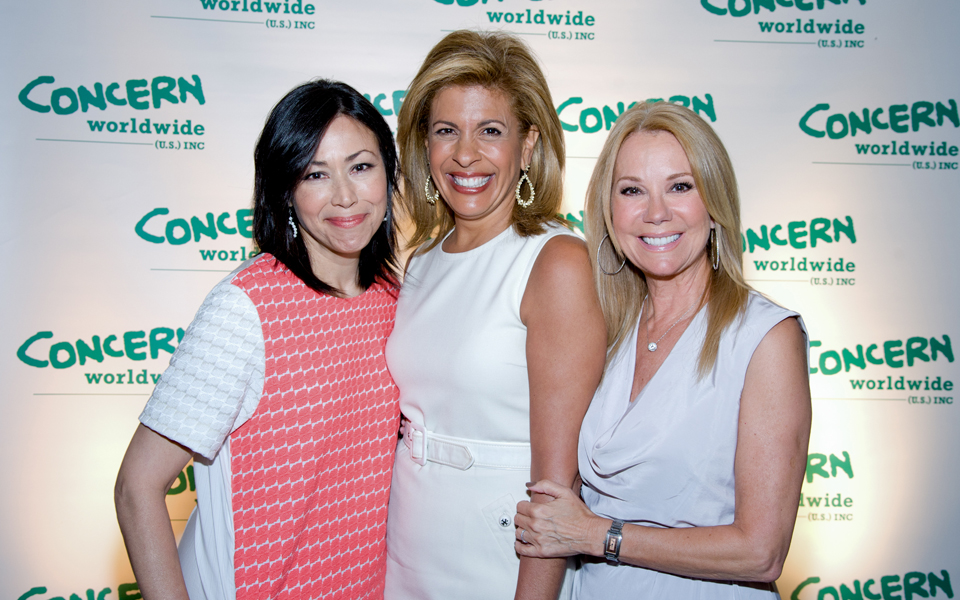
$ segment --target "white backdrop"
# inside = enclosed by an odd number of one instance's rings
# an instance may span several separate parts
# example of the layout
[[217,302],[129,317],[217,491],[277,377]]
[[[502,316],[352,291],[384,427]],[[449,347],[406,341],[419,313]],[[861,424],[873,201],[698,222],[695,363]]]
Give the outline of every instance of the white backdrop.
[[[112,483],[143,403],[206,292],[248,253],[254,143],[269,109],[290,87],[317,76],[342,79],[372,97],[392,126],[405,89],[430,46],[456,28],[504,29],[521,35],[541,57],[566,134],[568,162],[564,211],[579,219],[587,181],[611,122],[630,103],[655,98],[690,105],[718,130],[733,158],[742,191],[746,275],[756,288],[803,314],[813,339],[811,374],[815,417],[807,475],[792,550],[779,585],[784,599],[951,598],[960,569],[960,477],[954,341],[959,334],[956,226],[959,222],[957,28],[960,7],[955,0],[915,3],[872,0],[658,0],[650,2],[566,0],[147,0],[88,3],[59,0],[5,3],[0,31],[5,64],[0,75],[3,262],[0,445],[7,458],[0,470],[0,595],[6,598],[137,598],[137,591],[114,516]],[[177,529],[193,506],[192,481],[187,472],[168,500]],[[575,335],[578,323],[563,323]]]

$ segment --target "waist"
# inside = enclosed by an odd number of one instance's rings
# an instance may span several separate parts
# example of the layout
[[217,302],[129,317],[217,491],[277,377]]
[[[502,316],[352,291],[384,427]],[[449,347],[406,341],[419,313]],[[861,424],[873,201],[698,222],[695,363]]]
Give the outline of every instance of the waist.
[[401,430],[403,442],[410,451],[410,456],[413,461],[421,465],[431,462],[463,470],[474,468],[489,468],[505,470],[524,470],[529,471],[531,462],[531,451],[529,443],[512,442],[497,442],[456,437],[438,434],[427,430],[423,426],[404,417],[402,421]]

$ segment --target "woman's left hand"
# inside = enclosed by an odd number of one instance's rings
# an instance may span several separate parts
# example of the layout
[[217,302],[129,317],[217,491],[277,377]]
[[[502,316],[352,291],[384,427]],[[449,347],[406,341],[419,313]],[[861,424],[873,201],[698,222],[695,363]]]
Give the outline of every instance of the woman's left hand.
[[565,557],[581,554],[602,556],[604,533],[609,527],[610,520],[600,518],[590,511],[578,496],[570,489],[545,479],[533,484],[528,484],[529,491],[553,498],[545,503],[519,502],[514,522],[517,527],[516,534],[515,551],[522,556],[545,558]]

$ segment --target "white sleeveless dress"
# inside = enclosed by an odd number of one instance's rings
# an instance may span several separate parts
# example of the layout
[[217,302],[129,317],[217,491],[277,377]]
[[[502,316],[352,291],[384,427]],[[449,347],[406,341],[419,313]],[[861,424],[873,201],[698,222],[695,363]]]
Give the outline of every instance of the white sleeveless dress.
[[[734,464],[737,439],[740,400],[747,368],[758,344],[773,326],[796,314],[751,291],[745,315],[722,334],[715,367],[702,379],[696,378],[697,363],[706,328],[706,309],[699,311],[652,379],[631,404],[630,399],[637,348],[637,326],[612,360],[586,414],[580,434],[579,467],[583,481],[582,496],[588,507],[598,515],[652,527],[694,527],[732,524],[735,506]],[[621,598],[668,599],[697,598],[706,600],[779,598],[775,585],[687,578],[624,564],[616,565],[599,560],[584,561],[574,583],[574,597],[583,600]]]
[[529,386],[526,359],[526,328],[520,320],[520,305],[532,267],[545,243],[555,236],[573,233],[556,225],[542,235],[522,238],[511,227],[478,248],[462,253],[445,253],[440,244],[425,254],[411,259],[398,302],[396,323],[386,348],[387,364],[399,388],[401,411],[410,422],[397,446],[388,516],[386,600],[513,599],[520,561],[514,550],[515,530],[513,522],[517,501],[528,499],[525,484],[530,478]]

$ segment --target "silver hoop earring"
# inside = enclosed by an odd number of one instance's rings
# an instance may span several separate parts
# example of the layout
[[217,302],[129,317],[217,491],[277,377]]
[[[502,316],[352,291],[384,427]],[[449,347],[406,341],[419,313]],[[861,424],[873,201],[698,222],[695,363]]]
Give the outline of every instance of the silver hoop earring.
[[440,197],[439,190],[435,188],[435,194],[431,196],[429,192],[430,185],[431,179],[430,175],[428,174],[424,188],[424,192],[427,203],[434,206]]
[[720,264],[720,257],[719,242],[715,227],[710,230],[712,257],[712,267],[714,271],[718,271]]
[[294,219],[293,214],[292,208],[288,208],[288,222],[293,232],[293,237],[295,240],[298,236],[298,229]]
[[[613,272],[609,272],[604,269],[601,263],[600,255],[604,242],[609,239],[609,235],[605,234],[598,247],[597,254],[597,264],[598,268],[602,273],[606,275],[611,276],[618,274],[622,269],[625,266],[626,258],[624,257],[619,268]],[[612,240],[610,241],[611,248],[615,251]]]
[[[528,176],[529,169],[529,165],[527,168],[522,170],[522,175],[517,185],[515,192],[515,197],[518,205],[523,208],[527,208],[534,202],[535,196],[535,190],[533,185]],[[526,201],[523,200],[521,196],[521,188],[525,180],[530,188],[530,195]]]

